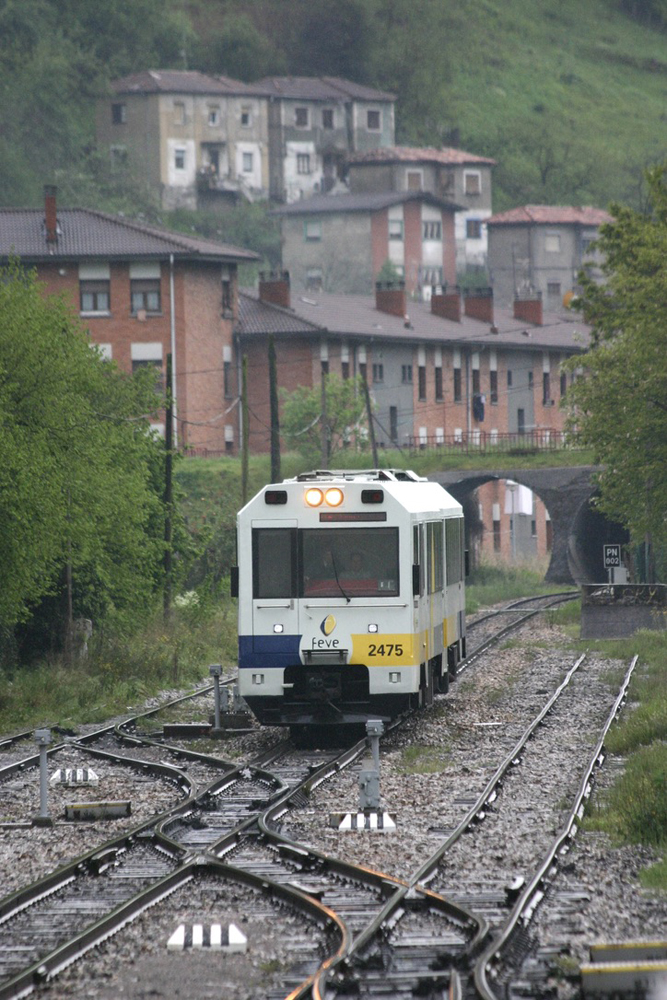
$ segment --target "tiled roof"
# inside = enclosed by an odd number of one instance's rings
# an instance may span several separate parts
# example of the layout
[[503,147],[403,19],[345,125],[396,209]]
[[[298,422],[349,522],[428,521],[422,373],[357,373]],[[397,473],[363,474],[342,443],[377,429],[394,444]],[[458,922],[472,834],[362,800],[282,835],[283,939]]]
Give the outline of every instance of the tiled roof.
[[122,259],[142,257],[163,258],[171,254],[178,258],[244,262],[258,259],[258,255],[251,251],[233,246],[170,232],[101,212],[84,209],[57,209],[59,233],[57,243],[46,244],[44,214],[44,209],[0,209],[0,257],[5,259],[14,254],[29,260],[87,258]]
[[463,209],[458,205],[427,192],[408,191],[410,192],[383,192],[363,194],[315,195],[273,210],[272,215],[315,215],[350,212],[373,212],[394,205],[412,201],[419,201],[455,210]]
[[265,87],[272,96],[293,99],[329,101],[354,100],[391,102],[396,99],[394,94],[378,90],[335,77],[291,77],[269,76],[256,82],[256,86]]
[[613,217],[603,210],[588,206],[571,206],[525,205],[492,216],[486,220],[486,225],[519,224],[545,224],[549,225],[568,224],[575,224],[591,226],[596,226],[613,221]]
[[[244,334],[295,333],[326,334],[354,339],[423,343],[455,343],[477,349],[484,347],[510,347],[527,350],[558,350],[574,353],[586,350],[591,330],[574,314],[564,317],[545,315],[543,325],[534,326],[515,319],[511,310],[494,307],[494,325],[462,315],[460,322],[443,319],[431,313],[429,303],[408,302],[407,309],[411,326],[406,328],[404,319],[378,311],[373,296],[343,295],[309,291],[302,295],[292,294],[291,310],[260,304],[255,296],[242,295],[246,305],[254,298],[255,307],[263,305],[264,312],[254,328],[247,326],[238,331]],[[308,325],[301,331],[297,325],[299,321]],[[285,327],[285,314],[293,317]]]
[[266,96],[265,89],[223,76],[213,76],[204,74],[198,71],[147,70],[114,80],[111,84],[112,91],[117,94],[148,93],[170,93],[224,95],[248,95],[259,94]]
[[315,334],[322,332],[316,322],[310,322],[304,319],[293,310],[261,302],[256,296],[247,292],[240,292],[239,297],[239,317],[236,329],[239,334],[290,334],[294,333],[305,334]]
[[492,166],[496,164],[495,160],[463,151],[459,149],[446,147],[440,148],[398,146],[394,147],[383,147],[351,154],[348,159],[351,164],[399,162],[430,162],[448,165],[478,164]]

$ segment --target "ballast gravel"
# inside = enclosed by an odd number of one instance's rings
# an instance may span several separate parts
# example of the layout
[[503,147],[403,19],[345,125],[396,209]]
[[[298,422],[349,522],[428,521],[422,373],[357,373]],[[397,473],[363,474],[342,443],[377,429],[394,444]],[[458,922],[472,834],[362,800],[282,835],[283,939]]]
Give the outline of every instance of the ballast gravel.
[[[577,657],[566,650],[567,637],[552,621],[537,618],[522,627],[520,634],[472,663],[435,705],[383,740],[381,751],[381,805],[397,823],[395,833],[341,832],[331,825],[333,815],[358,810],[358,767],[344,771],[315,789],[306,807],[283,816],[281,833],[323,851],[408,880],[459,820],[522,730],[525,720],[537,713]],[[298,953],[302,936],[322,933],[291,916],[287,933],[280,914],[264,901],[258,914],[252,890],[217,882],[215,888],[193,882],[147,912],[42,989],[51,1000],[87,997],[139,1000],[193,996],[244,1000],[273,994]],[[645,847],[614,847],[606,836],[581,830],[553,888],[538,911],[533,927],[535,949],[561,956],[562,975],[551,975],[546,986],[558,1000],[574,999],[577,988],[566,972],[588,957],[588,947],[594,942],[662,935],[667,924],[667,895],[641,889],[638,871],[660,858]],[[32,854],[32,878],[90,847],[90,830],[68,824],[49,829],[0,829],[0,895],[29,880],[19,866]],[[568,729],[559,719],[557,734],[550,742],[549,723],[541,740],[545,758],[570,752],[576,758],[582,735],[593,738],[614,697],[612,688],[625,664],[593,658],[573,685],[568,705],[574,710]],[[575,771],[552,783],[527,754],[525,762],[541,792],[538,816],[520,813],[514,823],[503,827],[496,854],[503,880],[511,877],[515,858],[530,847],[539,855],[536,830],[547,843],[558,829],[577,784]],[[235,922],[248,936],[247,955],[223,955],[206,952],[167,952],[166,942],[177,922]],[[167,783],[138,791],[133,777],[119,773],[104,791],[104,797],[134,797],[133,820],[165,809],[177,791]],[[256,731],[216,747],[218,755],[240,761],[275,743],[281,731]],[[439,891],[456,886],[456,872],[467,862],[464,843],[444,869]],[[622,760],[609,758],[596,774],[596,788],[608,787],[622,767]],[[28,793],[17,787],[12,793],[19,810],[36,812],[37,788]],[[100,842],[112,836],[118,827],[98,823]]]

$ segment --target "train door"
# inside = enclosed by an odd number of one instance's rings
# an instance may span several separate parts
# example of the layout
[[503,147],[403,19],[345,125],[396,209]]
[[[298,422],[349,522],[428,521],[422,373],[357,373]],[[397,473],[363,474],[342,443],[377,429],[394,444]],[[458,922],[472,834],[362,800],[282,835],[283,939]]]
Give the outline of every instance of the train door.
[[297,593],[297,521],[291,519],[279,520],[252,520],[252,554],[253,572],[252,631],[256,644],[261,643],[266,649],[266,639],[270,639],[272,647],[295,647],[298,651],[298,640],[300,635]]

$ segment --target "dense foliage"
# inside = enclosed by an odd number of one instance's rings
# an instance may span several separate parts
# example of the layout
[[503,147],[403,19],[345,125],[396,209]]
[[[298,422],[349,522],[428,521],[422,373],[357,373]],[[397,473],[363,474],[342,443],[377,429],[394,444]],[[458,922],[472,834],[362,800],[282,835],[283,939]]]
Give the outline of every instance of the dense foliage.
[[69,619],[83,616],[99,622],[114,610],[147,608],[161,582],[164,524],[162,502],[163,446],[151,436],[145,415],[159,406],[154,376],[145,371],[131,377],[122,374],[91,347],[62,299],[44,298],[34,277],[14,264],[0,274],[0,563],[4,571],[0,597],[0,625],[6,632],[22,622],[46,632],[57,647],[66,635]]
[[577,380],[570,393],[571,425],[581,443],[594,449],[595,459],[605,465],[600,477],[600,506],[607,515],[627,526],[635,542],[652,541],[660,551],[667,550],[667,370],[667,328],[665,324],[665,304],[667,300],[667,165],[647,172],[651,206],[645,214],[617,205],[612,208],[616,221],[602,227],[598,245],[605,257],[603,268],[608,282],[601,286],[589,278],[584,278],[583,315],[594,331],[593,348],[576,362],[585,366],[585,377]]

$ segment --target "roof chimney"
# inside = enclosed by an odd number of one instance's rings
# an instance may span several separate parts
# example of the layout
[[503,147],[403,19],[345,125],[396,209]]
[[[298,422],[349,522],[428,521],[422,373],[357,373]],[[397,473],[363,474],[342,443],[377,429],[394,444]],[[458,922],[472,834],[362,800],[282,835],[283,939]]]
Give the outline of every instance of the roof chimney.
[[453,291],[448,291],[446,286],[440,294],[433,293],[431,297],[431,312],[438,317],[456,322],[460,322],[461,318],[461,308],[460,289],[456,285]]
[[383,282],[377,281],[375,285],[376,297],[376,310],[402,318],[406,318],[406,300],[405,285],[404,281]]
[[288,271],[273,271],[269,272],[260,272],[259,277],[259,298],[263,303],[279,306],[288,309],[290,308],[290,279]]
[[485,288],[480,288],[468,289],[464,291],[464,311],[466,316],[491,324],[493,324],[493,289],[489,287]]
[[533,291],[528,298],[521,297],[517,294],[514,301],[514,318],[539,326],[543,324],[543,310],[541,293]]
[[45,211],[45,234],[47,243],[56,243],[58,238],[57,225],[56,197],[57,187],[53,185],[44,185]]

